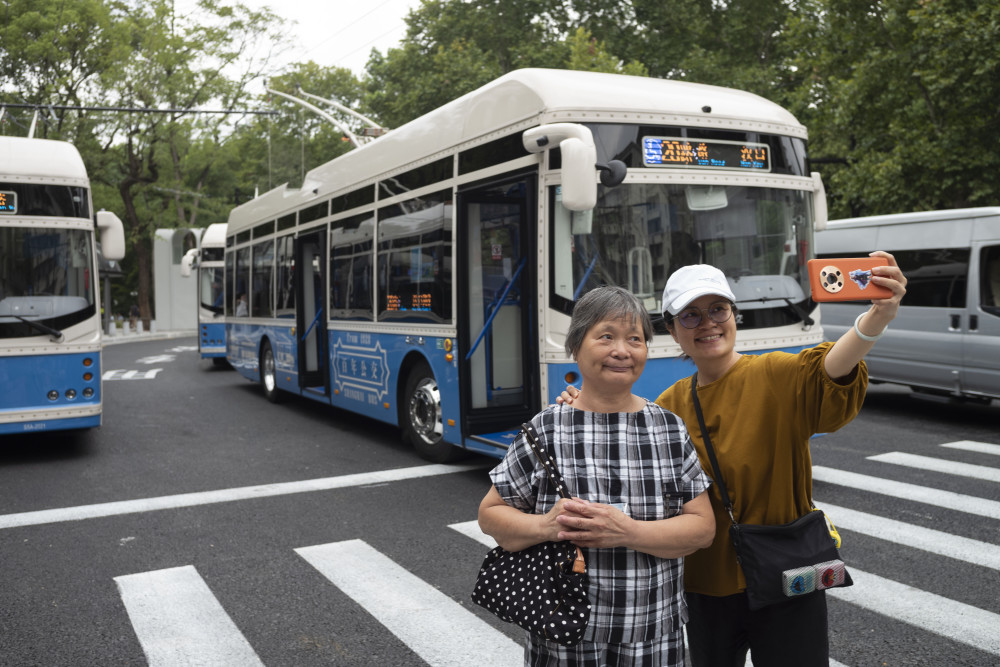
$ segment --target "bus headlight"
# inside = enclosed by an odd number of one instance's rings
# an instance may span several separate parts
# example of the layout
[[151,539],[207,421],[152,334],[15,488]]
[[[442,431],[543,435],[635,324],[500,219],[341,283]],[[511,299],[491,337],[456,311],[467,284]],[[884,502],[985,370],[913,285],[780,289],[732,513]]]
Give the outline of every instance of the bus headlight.
[[76,398],[77,393],[75,389],[68,389],[65,393],[66,398],[71,400]]
[[88,399],[93,397],[94,393],[94,389],[90,387],[88,387],[83,390],[82,395],[83,397]]
[[59,395],[58,391],[54,390],[50,390],[46,396],[50,399],[48,400],[54,401],[58,399]]

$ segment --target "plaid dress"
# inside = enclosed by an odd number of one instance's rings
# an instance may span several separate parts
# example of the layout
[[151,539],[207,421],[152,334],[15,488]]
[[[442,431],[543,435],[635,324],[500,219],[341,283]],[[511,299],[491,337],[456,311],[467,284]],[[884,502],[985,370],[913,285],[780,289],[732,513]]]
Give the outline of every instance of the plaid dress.
[[[641,411],[630,413],[593,413],[566,406],[549,406],[532,419],[542,446],[552,454],[572,496],[617,507],[634,519],[652,521],[680,515],[683,505],[707,489],[711,482],[701,468],[683,422],[672,413],[648,402]],[[590,582],[591,618],[583,642],[610,643],[644,642],[678,630],[688,618],[683,587],[683,559],[664,559],[623,547],[584,550]],[[528,513],[544,514],[560,499],[521,433],[514,441],[501,462],[489,474],[501,497],[511,506]]]

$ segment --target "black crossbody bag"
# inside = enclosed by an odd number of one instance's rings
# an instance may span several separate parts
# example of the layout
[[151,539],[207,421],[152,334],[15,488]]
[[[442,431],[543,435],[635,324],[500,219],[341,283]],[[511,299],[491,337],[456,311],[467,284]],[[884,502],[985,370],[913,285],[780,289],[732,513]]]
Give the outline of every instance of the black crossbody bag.
[[[568,646],[574,646],[581,641],[589,622],[591,607],[587,592],[589,582],[582,551],[569,541],[547,541],[513,553],[497,546],[487,554],[479,571],[475,587],[471,595],[473,601],[506,622],[513,623],[541,638]],[[529,422],[521,426],[535,455],[542,464],[552,484],[562,498],[570,498],[554,460],[540,448],[536,431]]]
[[702,435],[724,506],[731,520],[729,532],[736,554],[737,560],[746,578],[746,591],[750,609],[757,609],[829,588],[854,585],[851,577],[839,555],[836,542],[831,535],[824,513],[816,508],[788,524],[770,526],[739,523],[735,521],[733,505],[728,494],[702,412],[696,389],[697,373],[691,379],[691,392]]

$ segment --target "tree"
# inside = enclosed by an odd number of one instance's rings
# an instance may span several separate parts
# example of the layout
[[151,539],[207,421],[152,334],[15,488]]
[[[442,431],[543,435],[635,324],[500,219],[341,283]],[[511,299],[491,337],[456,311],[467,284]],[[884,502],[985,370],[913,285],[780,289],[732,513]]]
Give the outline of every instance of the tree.
[[[125,32],[130,57],[116,58],[100,77],[109,103],[118,107],[164,109],[164,113],[115,114],[97,132],[109,139],[104,148],[120,167],[115,179],[127,235],[137,264],[139,308],[145,325],[150,321],[151,239],[155,228],[194,224],[216,154],[204,149],[204,142],[221,145],[232,128],[226,115],[192,118],[190,112],[204,105],[217,104],[224,109],[250,105],[249,85],[267,63],[249,56],[255,44],[281,23],[269,11],[254,12],[239,4],[231,5],[215,0],[200,0],[194,15],[179,16],[174,12],[172,0],[114,1],[113,16]],[[203,149],[191,152],[197,145]]]
[[644,65],[636,61],[624,65],[620,60],[609,53],[603,42],[599,42],[585,28],[579,27],[567,41],[569,48],[568,69],[586,71],[593,71],[613,73],[620,73],[638,76],[648,76],[648,71]]
[[831,196],[831,217],[864,215],[994,204],[1000,192],[995,176],[1000,166],[996,137],[1000,134],[1000,9],[997,3],[980,3],[970,0],[888,0],[876,3],[859,0],[811,0],[793,26],[788,38],[803,48],[795,64],[806,74],[795,111],[811,130],[811,153],[824,161],[820,165]]
[[[254,157],[245,161],[240,170],[238,182],[265,191],[283,183],[301,184],[304,174],[310,169],[329,161],[353,148],[343,131],[318,114],[277,95],[266,92],[260,104],[276,111],[277,115],[259,119],[240,134],[241,154]],[[363,85],[348,68],[323,68],[312,62],[293,65],[285,73],[271,78],[267,83],[268,89],[298,97],[331,115],[356,135],[362,132],[364,125],[360,120],[308,95],[336,102],[357,112],[367,115],[367,110],[362,105]]]
[[[60,106],[77,106],[100,98],[100,73],[108,68],[115,59],[127,56],[121,49],[121,32],[113,19],[108,5],[100,0],[80,0],[70,3],[59,0],[7,0],[0,32],[0,105],[11,103],[41,105],[35,136],[64,139],[79,144],[87,141],[91,129],[85,113],[56,108]],[[26,135],[34,110],[8,109],[4,116],[5,133]]]
[[530,67],[585,69],[645,74],[646,70],[636,61],[623,66],[622,60],[587,31],[576,32],[571,20],[569,4],[558,0],[426,0],[407,16],[408,31],[401,47],[382,54],[373,52],[366,69],[366,102],[388,125],[397,126],[430,111],[515,69]]

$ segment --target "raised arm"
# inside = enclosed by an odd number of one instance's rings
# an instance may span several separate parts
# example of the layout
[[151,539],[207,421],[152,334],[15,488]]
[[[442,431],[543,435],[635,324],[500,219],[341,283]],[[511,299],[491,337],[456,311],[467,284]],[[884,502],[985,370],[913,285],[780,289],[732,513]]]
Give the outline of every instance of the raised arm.
[[873,347],[890,322],[896,315],[902,298],[906,291],[905,286],[907,281],[891,254],[881,251],[874,251],[869,256],[879,256],[887,258],[889,265],[872,267],[872,282],[892,290],[892,298],[873,300],[871,308],[844,335],[840,337],[826,355],[824,364],[827,374],[834,380],[847,378],[858,364]]

